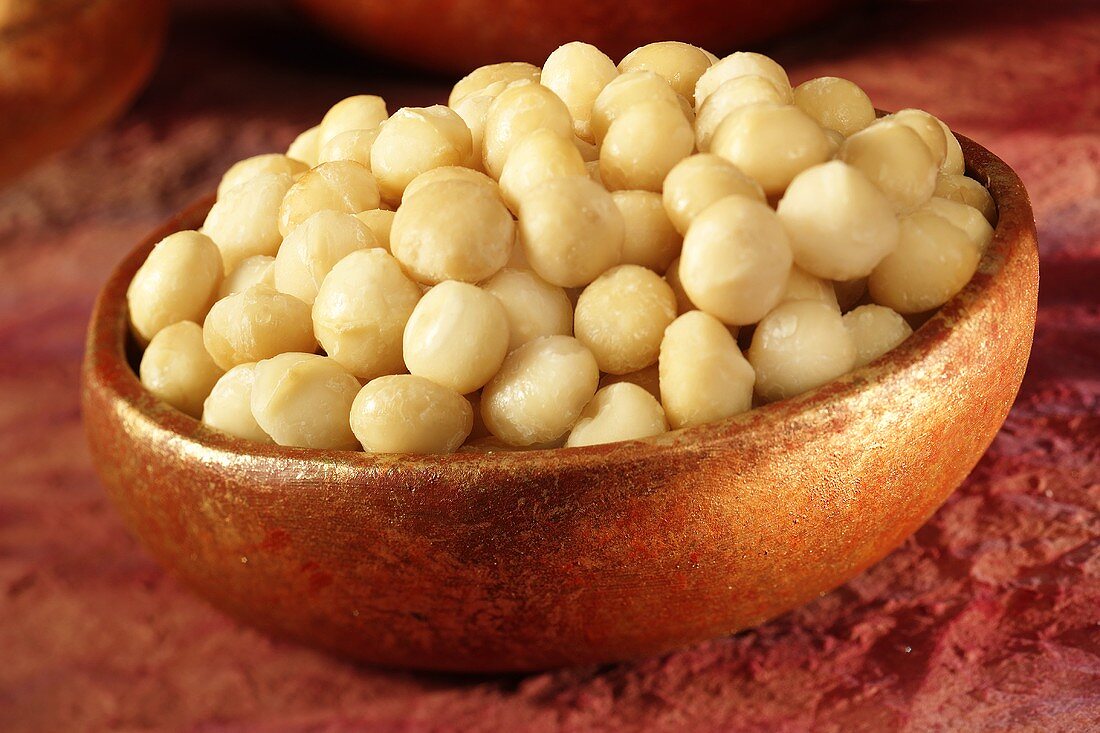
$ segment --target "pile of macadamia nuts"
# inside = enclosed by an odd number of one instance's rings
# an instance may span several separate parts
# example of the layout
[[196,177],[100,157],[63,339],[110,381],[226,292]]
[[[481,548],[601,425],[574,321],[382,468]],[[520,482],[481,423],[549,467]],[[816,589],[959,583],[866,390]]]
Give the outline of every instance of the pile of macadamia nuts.
[[615,63],[595,47],[575,41],[556,49],[542,66],[504,62],[477,69],[455,84],[447,104],[390,111],[380,96],[355,96],[339,102],[283,154],[258,155],[229,168],[201,230],[174,233],[156,245],[128,288],[132,332],[144,348],[139,378],[151,393],[215,429],[246,439],[296,447],[418,454],[580,446],[641,438],[721,419],[815,388],[883,355],[911,335],[913,326],[965,287],[993,235],[995,204],[983,185],[965,176],[961,147],[946,125],[926,112],[910,108],[878,119],[868,95],[847,79],[822,76],[792,88],[783,67],[761,54],[740,52],[721,58],[679,41],[649,44]]

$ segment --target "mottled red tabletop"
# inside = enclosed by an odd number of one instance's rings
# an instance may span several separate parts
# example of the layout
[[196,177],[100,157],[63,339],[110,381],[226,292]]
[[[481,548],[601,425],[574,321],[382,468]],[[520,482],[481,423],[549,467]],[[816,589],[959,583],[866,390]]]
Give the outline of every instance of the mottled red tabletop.
[[119,257],[164,216],[211,189],[229,162],[256,153],[280,148],[342,95],[381,92],[394,106],[442,101],[449,80],[415,77],[333,48],[273,4],[205,2],[180,6],[162,67],[128,116],[77,149],[55,158],[0,193],[0,731],[184,730],[213,731],[691,730],[696,731],[1097,731],[1100,727],[1100,8],[1097,2],[906,2],[876,5],[767,49],[788,66],[795,82],[826,73],[851,77],[883,108],[924,107],[999,154],[1021,174],[1035,203],[1042,253],[1040,308],[1033,358],[1021,394],[1001,434],[967,482],[914,538],[872,570],[815,603],[754,630],[642,662],[525,676],[471,677],[399,673],[355,666],[263,635],[230,621],[165,574],[124,530],[90,468],[80,421],[77,381],[85,323],[97,288]]

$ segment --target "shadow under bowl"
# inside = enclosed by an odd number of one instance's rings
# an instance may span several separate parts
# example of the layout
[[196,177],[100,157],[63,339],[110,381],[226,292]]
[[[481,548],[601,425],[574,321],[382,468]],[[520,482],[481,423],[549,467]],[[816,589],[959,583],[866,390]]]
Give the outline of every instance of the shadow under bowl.
[[530,670],[637,658],[753,626],[832,590],[883,557],[925,522],[973,467],[999,430],[1019,389],[1032,342],[1038,283],[1037,243],[1030,202],[1018,177],[998,157],[961,138],[970,174],[988,185],[1000,211],[995,236],[972,281],[900,346],[877,361],[813,391],[732,418],[639,441],[572,449],[421,457],[297,449],[252,443],[215,432],[146,393],[134,373],[125,299],[126,286],[154,244],[169,232],[200,225],[209,201],[170,220],[124,259],[98,297],[88,333],[82,391],[85,422],[95,464],[124,520],[161,562],[219,607],[260,628],[362,661],[393,667],[484,672]]

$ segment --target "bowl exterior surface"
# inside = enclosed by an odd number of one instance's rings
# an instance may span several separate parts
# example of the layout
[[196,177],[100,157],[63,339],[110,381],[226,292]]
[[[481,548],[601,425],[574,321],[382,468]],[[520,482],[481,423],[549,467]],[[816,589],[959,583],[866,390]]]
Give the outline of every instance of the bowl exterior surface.
[[162,562],[218,606],[261,628],[364,661],[394,667],[473,671],[529,670],[640,657],[755,625],[831,590],[886,555],[924,522],[973,468],[1005,419],[1023,377],[1034,329],[1038,272],[1034,223],[1026,193],[1015,174],[990,153],[963,139],[971,174],[988,184],[1001,211],[995,237],[972,282],[901,346],[874,363],[817,390],[724,421],[631,443],[537,452],[408,457],[297,450],[253,444],[213,432],[144,392],[127,359],[125,287],[153,243],[168,232],[198,224],[209,202],[166,224],[122,263],[101,294],[90,326],[84,370],[83,407],[93,457],[106,487],[130,527]]
[[619,0],[555,1],[537,0],[509,0],[454,3],[443,0],[296,0],[297,5],[320,25],[342,39],[369,51],[415,66],[462,74],[479,65],[508,60],[525,60],[539,65],[556,46],[578,39],[595,45],[617,61],[639,45],[670,38],[695,43],[720,55],[739,46],[754,43],[817,20],[840,7],[853,4],[852,0],[775,0],[765,3],[750,0]]

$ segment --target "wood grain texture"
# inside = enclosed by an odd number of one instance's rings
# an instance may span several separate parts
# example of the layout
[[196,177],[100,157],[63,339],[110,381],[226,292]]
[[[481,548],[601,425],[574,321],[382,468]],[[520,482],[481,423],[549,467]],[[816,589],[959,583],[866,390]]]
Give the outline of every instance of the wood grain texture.
[[1100,699],[1100,519],[1100,306],[1100,177],[1100,17],[1088,1],[1033,4],[931,2],[876,7],[798,41],[769,49],[788,65],[796,82],[825,72],[849,76],[865,87],[880,108],[926,107],[1003,157],[1022,176],[1036,206],[1042,258],[1039,322],[1030,368],[1007,424],[967,482],[914,538],[869,571],[809,605],[752,631],[641,662],[528,676],[463,677],[399,673],[351,665],[236,625],[165,574],[126,532],[92,471],[79,422],[77,383],[83,334],[94,294],[121,256],[165,217],[209,189],[233,159],[283,146],[338,97],[359,91],[381,91],[396,106],[443,98],[447,83],[417,78],[332,50],[294,21],[266,10],[211,2],[182,5],[163,66],[135,110],[111,130],[46,165],[0,195],[0,584],[0,729],[10,731],[101,730],[305,731],[378,730],[728,730],[761,731],[1090,730]]

